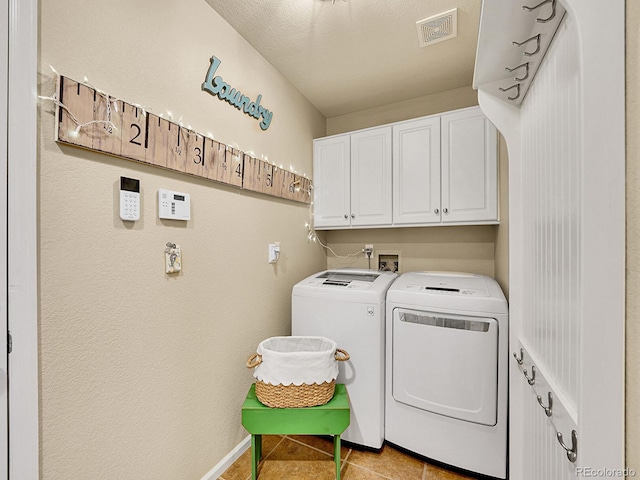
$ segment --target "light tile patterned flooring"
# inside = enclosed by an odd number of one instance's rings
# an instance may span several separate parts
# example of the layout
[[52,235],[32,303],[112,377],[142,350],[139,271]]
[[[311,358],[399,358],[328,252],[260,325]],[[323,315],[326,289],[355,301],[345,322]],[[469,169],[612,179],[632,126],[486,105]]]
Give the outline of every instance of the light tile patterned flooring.
[[[258,480],[335,480],[335,464],[333,460],[333,442],[331,438],[291,435],[283,436],[266,434],[263,438],[263,458],[260,462]],[[341,480],[460,480],[472,478],[430,464],[385,445],[379,453],[348,448],[343,445],[341,449]],[[230,467],[217,480],[251,480],[251,450],[249,449]]]

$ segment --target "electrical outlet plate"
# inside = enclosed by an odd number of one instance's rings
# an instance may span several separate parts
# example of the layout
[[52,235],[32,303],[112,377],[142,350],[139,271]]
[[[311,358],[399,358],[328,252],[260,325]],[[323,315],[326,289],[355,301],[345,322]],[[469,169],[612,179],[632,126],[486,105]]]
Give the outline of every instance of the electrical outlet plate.
[[269,248],[268,261],[271,265],[277,262],[279,258],[280,254],[280,242],[277,242],[269,244]]
[[363,251],[368,258],[373,258],[374,247],[373,244],[365,244]]

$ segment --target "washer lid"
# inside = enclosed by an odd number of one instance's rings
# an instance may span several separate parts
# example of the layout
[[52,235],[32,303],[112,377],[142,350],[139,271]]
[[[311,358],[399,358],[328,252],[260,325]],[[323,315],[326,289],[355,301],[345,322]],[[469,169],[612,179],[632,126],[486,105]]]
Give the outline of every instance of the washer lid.
[[369,272],[337,270],[335,271],[326,271],[316,276],[315,279],[323,279],[322,285],[328,285],[342,287],[352,287],[356,285],[360,285],[365,287],[369,284],[373,282],[379,277],[379,273]]
[[388,288],[398,276],[393,272],[379,272],[374,270],[358,269],[337,269],[320,272],[310,276],[296,284],[293,288],[293,296],[310,296],[332,300],[341,300],[355,302],[370,302],[383,303]]

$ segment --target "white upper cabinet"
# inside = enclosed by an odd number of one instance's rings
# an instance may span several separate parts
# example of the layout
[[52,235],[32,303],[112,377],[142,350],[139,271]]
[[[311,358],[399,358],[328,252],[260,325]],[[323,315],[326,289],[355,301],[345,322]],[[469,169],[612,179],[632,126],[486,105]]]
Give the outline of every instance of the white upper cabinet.
[[393,225],[404,225],[434,223],[440,223],[440,120],[439,116],[434,116],[393,125]]
[[442,142],[441,148],[442,190],[441,217],[443,223],[468,223],[498,221],[497,148],[497,130],[483,114],[479,107],[446,114],[441,116]]
[[392,198],[391,194],[392,186],[392,150],[391,127],[383,127],[351,134],[351,226],[366,226],[389,225],[392,220]]
[[377,226],[390,224],[392,215],[391,208],[391,126],[362,131],[355,134],[346,134],[314,140],[314,225],[318,228],[360,226]]
[[497,132],[478,106],[451,112],[325,138],[314,140],[314,215],[316,228],[416,226],[456,224],[498,224],[498,189]]
[[350,135],[346,134],[322,139],[314,140],[313,176],[314,180],[314,223],[316,227],[327,227],[350,226]]

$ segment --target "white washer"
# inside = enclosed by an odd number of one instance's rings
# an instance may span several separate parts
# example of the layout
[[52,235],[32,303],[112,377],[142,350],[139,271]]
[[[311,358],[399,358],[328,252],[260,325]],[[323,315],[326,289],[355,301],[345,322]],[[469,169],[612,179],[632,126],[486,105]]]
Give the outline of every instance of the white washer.
[[385,296],[389,287],[397,277],[395,273],[366,270],[342,269],[319,272],[294,285],[292,297],[292,335],[326,336],[337,342],[339,347],[347,351],[352,358],[346,362],[339,362],[339,375],[336,382],[346,384],[351,406],[351,424],[340,438],[346,441],[376,449],[381,448],[384,438],[384,374]]
[[508,306],[502,291],[496,281],[486,276],[448,272],[415,272],[401,275],[387,292],[385,439],[390,442],[431,459],[476,473],[505,479],[507,467],[507,430]]

